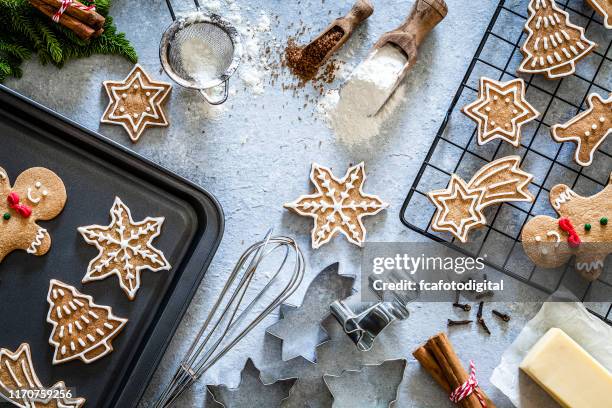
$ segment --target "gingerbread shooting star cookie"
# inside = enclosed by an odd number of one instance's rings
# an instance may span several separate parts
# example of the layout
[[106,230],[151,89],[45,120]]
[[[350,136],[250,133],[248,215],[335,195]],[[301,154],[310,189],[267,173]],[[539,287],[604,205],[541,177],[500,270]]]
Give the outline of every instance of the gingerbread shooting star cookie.
[[477,100],[465,106],[462,110],[467,116],[478,123],[478,142],[481,146],[491,140],[498,138],[518,147],[520,143],[522,125],[536,118],[539,114],[534,107],[525,100],[525,83],[521,78],[506,82],[497,81],[486,77],[480,77],[480,83],[479,96]]
[[314,227],[311,233],[312,245],[315,249],[328,242],[338,232],[342,233],[352,243],[362,246],[366,236],[366,230],[362,222],[364,216],[374,215],[388,207],[387,203],[383,202],[380,197],[364,193],[362,188],[366,178],[363,162],[355,166],[350,167],[343,178],[339,179],[334,176],[329,168],[313,163],[310,178],[316,190],[313,194],[300,196],[295,202],[285,204],[284,206],[300,215],[314,218]]
[[585,37],[583,28],[575,25],[570,22],[568,13],[558,8],[553,0],[531,0],[529,4],[529,17],[524,28],[528,35],[527,39],[520,49],[524,57],[518,71],[529,74],[544,74],[549,79],[554,79],[574,74],[576,62],[594,50],[596,44]]
[[558,219],[547,216],[540,215],[529,220],[523,229],[521,237],[524,250],[534,263],[543,268],[555,268],[568,262],[575,255],[575,264],[577,272],[586,279],[590,281],[597,280],[604,268],[604,262],[606,258],[612,251],[612,222],[608,222],[612,217],[612,173],[609,183],[603,190],[593,196],[587,197],[580,196],[567,186],[562,184],[556,185],[551,189],[549,198],[553,209],[560,215]]
[[483,211],[486,207],[501,202],[524,201],[532,202],[535,197],[526,189],[533,176],[519,169],[520,156],[508,156],[489,163],[478,171],[467,183],[455,174],[451,174],[451,180],[447,188],[429,192],[428,196],[436,208],[431,227],[434,231],[443,232],[450,232],[462,242],[467,242],[467,236],[471,229],[485,225],[486,221]]
[[137,142],[145,129],[150,126],[169,126],[163,110],[162,105],[170,92],[172,85],[165,82],[153,81],[147,74],[141,66],[137,64],[126,78],[122,81],[104,81],[103,84],[109,98],[109,103],[102,117],[101,122],[123,126],[133,142]]
[[71,286],[57,280],[51,279],[47,299],[49,306],[47,321],[53,326],[49,342],[55,349],[53,359],[53,364],[59,364],[76,359],[80,359],[88,364],[99,359],[112,352],[113,348],[111,342],[122,330],[128,319],[116,317],[110,307],[95,304],[92,297],[81,293]]
[[[45,407],[54,408],[80,408],[85,402],[85,398],[73,398],[68,396],[68,390],[62,380],[49,389],[44,388],[38,378],[34,369],[29,345],[23,342],[18,349],[14,352],[4,348],[0,348],[0,395],[11,402],[18,407],[23,408],[41,408]],[[43,394],[48,395],[57,395],[62,398],[37,398]],[[16,391],[27,391],[32,390],[32,394],[17,394]]]
[[603,21],[604,25],[607,29],[612,29],[612,0],[587,0],[593,9],[603,17]]
[[161,251],[153,247],[152,242],[160,233],[165,217],[148,217],[138,223],[133,220],[130,209],[116,196],[110,212],[112,222],[107,226],[94,225],[78,228],[86,242],[97,247],[100,253],[89,264],[83,283],[104,279],[114,274],[118,276],[120,286],[132,301],[141,283],[140,273],[144,268],[155,272],[162,270],[169,270],[171,266]]
[[54,219],[63,209],[67,198],[65,186],[60,178],[51,170],[41,167],[35,167],[26,170],[17,177],[15,184],[11,187],[8,176],[5,170],[0,167],[0,230],[0,262],[9,253],[18,249],[24,250],[28,253],[38,256],[44,255],[49,251],[51,244],[51,238],[46,229],[39,226],[36,221]]
[[592,162],[595,151],[601,145],[612,130],[612,95],[604,100],[597,94],[589,94],[588,101],[589,107],[583,112],[579,114],[565,124],[559,125],[555,125],[550,129],[554,140],[558,142],[563,142],[570,141],[577,144],[575,155],[575,161],[582,166],[589,166]]

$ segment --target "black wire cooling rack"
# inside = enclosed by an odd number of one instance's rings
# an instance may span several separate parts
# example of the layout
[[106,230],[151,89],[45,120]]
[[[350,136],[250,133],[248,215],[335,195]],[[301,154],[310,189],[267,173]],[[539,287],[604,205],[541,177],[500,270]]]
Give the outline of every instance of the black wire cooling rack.
[[[574,143],[558,144],[551,138],[549,129],[553,124],[563,123],[586,108],[587,95],[594,92],[606,97],[610,94],[612,86],[612,31],[605,30],[600,17],[583,0],[560,0],[556,4],[570,14],[570,21],[585,28],[586,37],[597,43],[599,48],[576,64],[576,74],[553,82],[540,75],[522,75],[527,87],[526,98],[540,113],[538,119],[523,126],[521,145],[517,148],[498,140],[479,147],[476,136],[476,124],[459,110],[477,97],[480,76],[506,80],[517,78],[516,70],[523,58],[519,48],[528,36],[522,31],[528,16],[528,0],[502,0],[497,7],[427,155],[407,196],[400,213],[401,221],[410,228],[430,238],[470,256],[477,256],[486,252],[488,265],[511,277],[550,294],[567,282],[574,288],[579,287],[584,303],[612,289],[612,263],[608,260],[605,270],[596,282],[581,281],[577,273],[567,273],[574,270],[573,262],[556,269],[544,269],[536,267],[525,254],[520,243],[520,232],[527,221],[535,215],[544,214],[557,217],[548,201],[549,189],[562,182],[573,188],[578,194],[589,195],[601,190],[607,183],[612,169],[612,137],[600,146],[590,167],[580,167],[573,161]],[[535,176],[529,188],[536,198],[533,203],[504,203],[486,210],[487,225],[470,233],[470,242],[463,244],[447,233],[439,233],[430,229],[435,209],[426,196],[428,191],[446,187],[451,174],[456,173],[467,181],[485,163],[510,154],[522,156],[521,168]],[[592,312],[612,325],[612,303],[593,302],[588,304]],[[432,208],[429,213],[422,208]]]

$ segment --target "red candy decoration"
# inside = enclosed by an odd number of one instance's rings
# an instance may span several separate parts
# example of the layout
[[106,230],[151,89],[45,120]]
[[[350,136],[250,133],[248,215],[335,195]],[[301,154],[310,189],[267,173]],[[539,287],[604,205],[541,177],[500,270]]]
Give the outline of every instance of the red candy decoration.
[[14,210],[20,215],[25,218],[29,218],[32,213],[32,209],[28,206],[23,204],[19,204],[20,199],[18,193],[12,192],[7,196],[7,201],[10,208]]
[[568,218],[560,218],[558,222],[560,228],[569,234],[567,240],[570,247],[574,248],[578,247],[581,243],[580,238],[571,222]]

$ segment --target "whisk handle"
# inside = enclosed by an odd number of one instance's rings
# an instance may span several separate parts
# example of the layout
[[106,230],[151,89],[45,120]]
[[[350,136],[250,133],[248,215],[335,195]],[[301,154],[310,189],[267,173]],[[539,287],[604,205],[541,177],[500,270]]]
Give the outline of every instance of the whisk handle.
[[229,83],[229,79],[226,79],[222,85],[220,86],[223,86],[223,93],[220,98],[216,99],[212,98],[207,94],[205,89],[200,89],[199,91],[204,100],[208,103],[212,105],[218,105],[222,104],[227,100],[228,96]]

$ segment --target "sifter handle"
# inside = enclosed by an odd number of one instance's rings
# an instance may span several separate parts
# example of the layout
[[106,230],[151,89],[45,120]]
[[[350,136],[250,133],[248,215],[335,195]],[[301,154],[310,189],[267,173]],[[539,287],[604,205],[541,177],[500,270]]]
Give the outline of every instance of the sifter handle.
[[208,103],[212,105],[218,105],[222,104],[226,101],[228,97],[229,79],[226,79],[222,85],[224,87],[223,89],[223,93],[220,98],[216,99],[211,98],[208,94],[207,94],[205,89],[200,89],[199,91],[204,100]]

